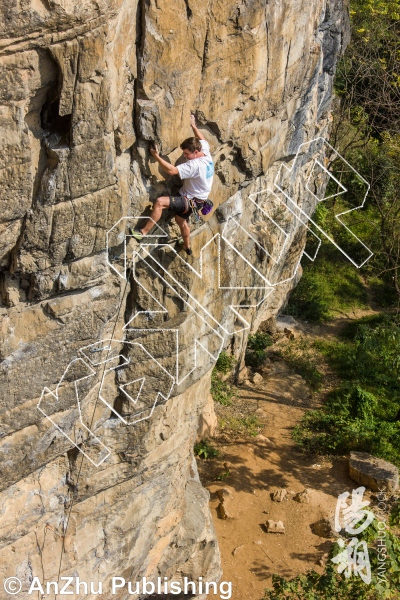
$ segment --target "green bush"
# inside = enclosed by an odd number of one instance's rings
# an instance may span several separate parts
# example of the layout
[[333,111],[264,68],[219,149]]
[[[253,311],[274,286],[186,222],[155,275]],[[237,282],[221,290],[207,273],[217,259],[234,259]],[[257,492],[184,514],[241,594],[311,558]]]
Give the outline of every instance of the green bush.
[[233,366],[237,361],[234,356],[231,356],[226,353],[226,351],[222,351],[219,355],[216,363],[214,369],[218,372],[225,374],[232,370]]
[[386,279],[375,276],[368,277],[368,283],[372,292],[374,300],[380,307],[384,308],[388,308],[395,305],[397,302],[398,298],[391,282]]
[[[299,424],[293,430],[293,438],[300,447],[308,451],[318,454],[347,454],[354,450],[365,451],[400,465],[400,454],[398,441],[400,432],[399,426],[395,423],[348,416],[344,416],[341,412],[328,413],[326,409],[306,413]],[[373,396],[358,388],[355,395],[369,397]]]
[[219,456],[220,452],[210,444],[209,440],[207,438],[201,441],[194,446],[194,453],[198,456],[205,459],[210,458],[214,458]]
[[367,320],[363,319],[347,328],[343,333],[344,341],[337,342],[325,341],[315,341],[314,346],[324,353],[327,359],[343,381],[339,388],[331,392],[323,409],[306,413],[293,432],[294,439],[301,448],[316,453],[332,453],[345,454],[353,450],[367,451],[375,455],[400,465],[400,422],[396,420],[400,405],[400,327],[391,319],[380,316],[375,316]]
[[231,399],[237,395],[236,390],[227,382],[220,379],[216,371],[213,370],[211,378],[211,394],[214,400],[215,401],[222,405],[229,406],[232,404]]
[[348,326],[342,333],[342,337],[347,338],[344,342],[335,342],[315,341],[314,346],[324,353],[326,357],[341,377],[349,381],[359,381],[374,393],[386,393],[388,389],[395,393],[395,397],[400,403],[400,327],[393,318],[380,315],[372,317],[368,320],[362,319]]
[[263,362],[267,356],[266,348],[272,345],[273,343],[269,334],[264,332],[258,332],[252,335],[249,335],[247,347],[245,357],[245,362],[246,366],[249,366],[254,369],[258,368]]
[[248,348],[257,351],[262,351],[273,344],[270,336],[267,332],[258,332],[252,335],[249,335],[248,340]]

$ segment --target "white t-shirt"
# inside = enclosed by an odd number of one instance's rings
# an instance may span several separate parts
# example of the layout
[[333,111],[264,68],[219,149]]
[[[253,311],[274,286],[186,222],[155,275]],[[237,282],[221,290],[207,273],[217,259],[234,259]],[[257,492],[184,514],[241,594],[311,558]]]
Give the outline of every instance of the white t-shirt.
[[187,162],[177,166],[180,176],[183,181],[183,185],[180,191],[180,195],[185,195],[189,198],[195,197],[201,199],[207,199],[211,191],[213,181],[214,169],[214,165],[210,151],[209,143],[205,140],[200,140],[203,152],[206,156],[187,160]]

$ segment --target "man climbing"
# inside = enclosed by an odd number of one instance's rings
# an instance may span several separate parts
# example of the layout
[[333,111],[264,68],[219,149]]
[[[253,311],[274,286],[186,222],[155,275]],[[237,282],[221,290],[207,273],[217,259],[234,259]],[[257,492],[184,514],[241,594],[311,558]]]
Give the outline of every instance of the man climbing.
[[182,236],[184,249],[189,256],[193,253],[190,247],[190,232],[188,220],[193,211],[193,207],[201,209],[204,205],[211,191],[214,171],[214,167],[209,144],[195,125],[195,117],[191,114],[190,123],[195,136],[185,139],[180,146],[187,161],[177,166],[172,165],[160,157],[156,146],[151,148],[150,152],[167,174],[172,175],[178,174],[183,181],[183,185],[179,192],[179,196],[164,196],[157,198],[147,223],[143,229],[131,229],[132,236],[139,241],[145,236],[160,218],[164,208],[168,208],[175,212],[175,219],[179,226]]

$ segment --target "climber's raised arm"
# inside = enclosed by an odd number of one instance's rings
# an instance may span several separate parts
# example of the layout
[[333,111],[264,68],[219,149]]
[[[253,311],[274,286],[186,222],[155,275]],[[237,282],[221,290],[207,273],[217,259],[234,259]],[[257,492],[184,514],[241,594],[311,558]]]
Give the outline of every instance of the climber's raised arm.
[[192,114],[191,113],[190,122],[191,126],[196,137],[200,140],[205,140],[205,138],[203,135],[196,126],[195,121],[195,116]]
[[164,171],[170,175],[178,174],[183,183],[178,196],[162,196],[158,197],[145,226],[141,229],[136,227],[130,229],[130,235],[139,242],[147,235],[153,226],[161,217],[163,210],[167,208],[175,212],[175,218],[182,233],[182,247],[189,256],[193,253],[190,247],[190,229],[187,222],[193,211],[199,221],[199,211],[204,215],[209,213],[213,203],[208,200],[213,181],[214,165],[208,142],[196,127],[194,115],[192,115],[190,120],[195,136],[185,139],[180,145],[183,157],[187,160],[176,167],[160,157],[157,146],[153,143],[150,149],[151,154],[161,166]]

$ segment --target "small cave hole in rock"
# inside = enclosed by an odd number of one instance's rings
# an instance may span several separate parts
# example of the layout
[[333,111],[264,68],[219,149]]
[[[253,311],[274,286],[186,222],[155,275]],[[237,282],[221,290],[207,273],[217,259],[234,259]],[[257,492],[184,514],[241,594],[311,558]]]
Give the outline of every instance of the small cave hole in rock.
[[70,146],[71,142],[71,134],[72,116],[71,114],[60,116],[59,111],[59,107],[60,101],[58,85],[50,89],[41,111],[41,126],[51,146]]

